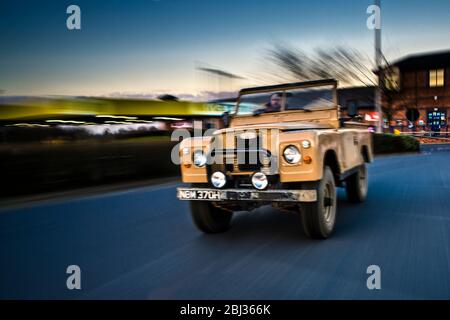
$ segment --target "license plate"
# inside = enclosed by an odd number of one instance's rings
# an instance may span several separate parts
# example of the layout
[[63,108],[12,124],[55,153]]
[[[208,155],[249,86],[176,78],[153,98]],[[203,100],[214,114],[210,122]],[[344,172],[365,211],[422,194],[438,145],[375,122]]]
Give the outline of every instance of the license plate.
[[179,193],[179,198],[183,200],[220,200],[220,191],[208,190],[180,190]]

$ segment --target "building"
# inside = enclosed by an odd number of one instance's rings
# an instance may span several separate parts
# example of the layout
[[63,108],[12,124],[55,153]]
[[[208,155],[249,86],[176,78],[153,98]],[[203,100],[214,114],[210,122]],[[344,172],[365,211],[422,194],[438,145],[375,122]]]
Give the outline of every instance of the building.
[[363,120],[368,123],[376,124],[376,112],[374,100],[375,96],[375,86],[364,86],[362,87],[354,87],[342,88],[338,89],[338,95],[339,103],[341,111],[341,117],[344,119],[349,119],[354,118],[359,116]]
[[448,135],[448,126],[450,114],[450,51],[445,51],[411,55],[396,61],[388,67],[384,68],[381,76],[384,86],[382,103],[384,116],[385,130],[391,131],[395,128],[403,132],[426,132],[435,135]]

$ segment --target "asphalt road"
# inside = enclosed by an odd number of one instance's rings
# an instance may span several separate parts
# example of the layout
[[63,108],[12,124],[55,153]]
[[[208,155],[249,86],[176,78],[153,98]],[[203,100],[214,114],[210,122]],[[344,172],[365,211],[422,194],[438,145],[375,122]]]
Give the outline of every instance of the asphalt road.
[[[197,231],[190,220],[187,203],[175,199],[175,184],[167,184],[99,195],[0,209],[0,298],[50,298],[73,299],[77,298],[202,299],[450,299],[450,153],[430,151],[422,155],[395,156],[378,158],[370,167],[370,188],[367,202],[358,206],[347,203],[343,191],[339,194],[337,227],[333,238],[325,241],[308,240],[302,233],[298,216],[280,213],[271,208],[262,208],[250,214],[237,214],[233,221],[233,228],[226,234],[207,236]],[[66,285],[66,267],[77,264],[81,269],[81,290],[67,290]],[[369,265],[378,265],[381,269],[381,290],[368,290],[366,284],[368,276],[366,272]]]

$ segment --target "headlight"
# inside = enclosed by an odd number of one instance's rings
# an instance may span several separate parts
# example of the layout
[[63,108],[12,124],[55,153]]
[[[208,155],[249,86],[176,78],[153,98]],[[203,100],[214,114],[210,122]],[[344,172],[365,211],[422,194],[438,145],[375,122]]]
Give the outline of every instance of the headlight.
[[296,146],[289,146],[285,148],[283,154],[284,158],[288,163],[293,164],[299,163],[301,159],[301,154]]
[[311,142],[307,140],[303,140],[305,141],[302,141],[302,147],[305,149],[309,149],[311,146]]
[[216,172],[212,174],[211,178],[211,182],[215,188],[222,188],[225,186],[226,182],[226,175],[221,172]]
[[198,167],[202,167],[206,165],[207,159],[203,152],[204,151],[198,150],[196,152],[195,150],[193,157],[193,161],[194,165]]
[[252,183],[255,188],[259,190],[261,190],[265,189],[268,185],[268,181],[267,177],[264,173],[258,172],[260,173],[255,173],[252,177]]

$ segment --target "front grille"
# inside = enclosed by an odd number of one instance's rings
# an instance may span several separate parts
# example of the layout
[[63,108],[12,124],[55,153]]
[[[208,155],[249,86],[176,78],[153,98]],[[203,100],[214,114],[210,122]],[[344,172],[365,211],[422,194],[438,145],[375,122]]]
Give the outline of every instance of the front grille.
[[239,171],[250,172],[260,171],[262,164],[260,160],[260,139],[259,135],[253,138],[242,138],[239,134],[235,136],[235,140],[237,159],[237,167]]
[[236,137],[236,149],[239,150],[252,150],[250,149],[256,150],[260,148],[260,141],[259,137],[257,137],[249,139],[242,139],[241,137],[237,136]]
[[263,156],[264,158],[265,154],[262,150],[237,150],[237,159],[238,167],[239,171],[248,171],[252,172],[256,171],[260,171],[263,165],[261,161],[261,160]]
[[[256,130],[256,135],[253,131],[242,131],[234,132],[232,138],[228,137],[224,134],[218,137],[211,153],[214,158],[213,164],[208,166],[209,172],[219,171],[239,174],[240,173],[268,172],[269,168],[272,168],[272,162],[277,160],[272,158],[271,152],[264,148],[266,142],[264,139],[270,134],[263,134]],[[272,174],[276,173],[275,169],[271,171]]]
[[[270,166],[270,159],[271,155],[269,151],[265,150],[213,150],[210,156],[216,156],[223,159],[221,155],[232,155],[234,164],[226,163],[221,165],[226,168],[227,171],[234,172],[238,171],[243,172],[254,172],[261,171],[261,168],[264,167],[264,158],[267,166]],[[217,168],[217,164],[215,167]]]

